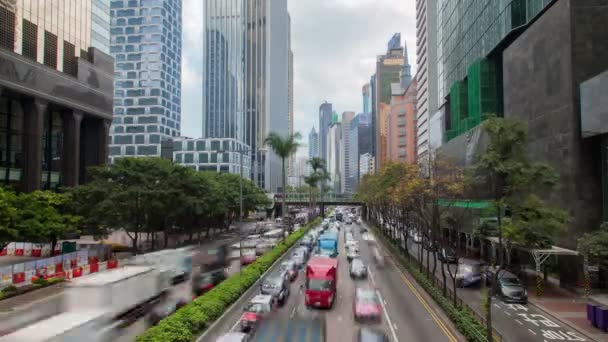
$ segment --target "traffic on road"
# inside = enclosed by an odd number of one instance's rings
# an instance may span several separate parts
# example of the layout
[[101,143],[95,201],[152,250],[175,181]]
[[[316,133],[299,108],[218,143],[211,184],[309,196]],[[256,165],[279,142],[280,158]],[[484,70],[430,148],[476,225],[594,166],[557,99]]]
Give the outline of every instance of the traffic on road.
[[347,341],[462,341],[439,310],[406,275],[390,260],[360,219],[356,208],[338,207],[335,212],[324,220],[321,225],[310,230],[304,238],[268,271],[260,283],[259,288],[249,293],[205,332],[198,341]]

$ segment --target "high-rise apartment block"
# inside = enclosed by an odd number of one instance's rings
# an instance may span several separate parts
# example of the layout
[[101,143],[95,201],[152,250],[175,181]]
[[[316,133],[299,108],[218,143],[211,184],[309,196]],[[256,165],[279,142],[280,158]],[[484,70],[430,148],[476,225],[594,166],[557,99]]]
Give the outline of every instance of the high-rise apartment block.
[[110,4],[111,26],[111,43],[110,50],[115,60],[114,122],[111,129],[110,159],[128,156],[161,156],[161,141],[179,136],[181,131],[181,67],[182,45],[182,1],[144,0],[138,1],[112,0]]
[[105,4],[91,0],[69,1],[51,0],[15,0],[0,2],[0,97],[0,185],[9,186],[19,191],[31,191],[41,189],[57,189],[62,186],[75,186],[85,181],[87,167],[100,165],[106,162],[109,128],[112,121],[112,107],[114,63],[110,56],[102,52],[106,47],[96,39],[108,31],[107,23],[109,14],[95,13]]
[[327,169],[330,179],[330,190],[336,193],[342,193],[341,184],[342,172],[341,168],[342,164],[341,155],[342,148],[341,147],[341,140],[342,128],[338,115],[334,113],[332,116],[332,122],[328,128],[327,137]]
[[252,161],[250,176],[260,186],[270,192],[280,191],[281,176],[281,161],[273,152],[265,149],[264,141],[269,133],[274,132],[284,136],[290,135],[290,122],[293,110],[293,78],[291,74],[293,58],[290,48],[290,21],[286,0],[204,0],[204,13],[203,120],[203,137],[208,138],[232,138],[241,141]]
[[309,147],[308,154],[308,159],[313,159],[311,158],[319,157],[319,136],[314,126],[313,127],[308,136],[308,149]]
[[351,123],[355,116],[355,112],[344,112],[342,115],[341,126],[342,132],[341,132],[340,155],[340,163],[341,161],[340,169],[342,173],[340,190],[345,193],[353,193],[353,180],[352,178],[356,172],[352,167],[351,162],[352,155],[351,154],[352,147],[351,132]]
[[366,83],[362,88],[362,93],[363,109],[363,113],[371,113],[371,88],[370,83]]

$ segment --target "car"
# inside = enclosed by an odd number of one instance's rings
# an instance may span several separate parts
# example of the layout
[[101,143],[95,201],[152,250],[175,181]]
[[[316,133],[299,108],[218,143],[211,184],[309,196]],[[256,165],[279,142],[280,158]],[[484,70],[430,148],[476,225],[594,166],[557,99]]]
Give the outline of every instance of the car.
[[290,256],[290,260],[294,262],[297,268],[299,269],[303,268],[306,262],[304,254],[301,252],[296,251],[294,252],[293,252],[291,258]]
[[359,257],[360,256],[358,252],[359,251],[357,251],[353,249],[348,249],[346,253],[348,262],[350,263],[355,258]]
[[485,263],[479,260],[469,259],[460,259],[458,265],[456,273],[456,283],[458,287],[471,287],[475,286],[480,285],[481,281],[483,268],[485,267]]
[[257,258],[255,249],[248,249],[246,250],[242,250],[241,253],[240,261],[241,265],[248,265],[254,262]]
[[310,254],[310,249],[306,246],[299,246],[294,249],[294,252],[299,252],[303,254],[304,255],[304,259],[307,260],[309,258]]
[[347,250],[353,250],[357,252],[359,252],[359,245],[357,241],[353,239],[349,240],[347,240],[345,246]]
[[[506,270],[500,270],[498,274],[498,282],[492,286],[493,292],[499,296],[503,302],[508,303],[527,304],[527,290],[525,286],[516,275]],[[494,281],[495,272],[488,270],[485,275],[490,281]]]
[[439,260],[445,263],[453,264],[457,264],[458,259],[454,250],[455,249],[442,247],[439,251],[438,256]]
[[298,272],[297,267],[294,261],[292,260],[286,260],[282,262],[281,263],[279,267],[279,268],[281,272],[285,272],[288,276],[289,281],[293,281],[297,278]]
[[383,311],[379,297],[375,289],[370,287],[360,287],[355,290],[355,294],[353,302],[353,310],[354,320],[360,323],[367,322],[380,323],[382,319],[382,313]]
[[361,227],[360,229],[360,233],[367,233],[368,231],[368,229],[364,227]]
[[231,332],[223,335],[216,339],[216,342],[245,342],[250,341],[249,335],[245,333],[239,332]]
[[243,310],[244,312],[241,318],[239,323],[241,332],[245,332],[248,333],[254,331],[258,325],[260,321],[268,317],[271,313],[273,309],[273,300],[272,296],[268,295],[256,295],[247,305]]
[[389,342],[388,336],[381,331],[376,329],[374,329],[367,327],[361,327],[357,332],[355,339],[356,342]]
[[356,279],[360,279],[367,278],[368,273],[367,268],[367,267],[364,263],[361,258],[358,257],[353,259],[350,265],[350,271],[349,269],[350,276],[351,278]]
[[287,300],[290,293],[289,284],[289,280],[285,278],[282,274],[272,276],[268,277],[264,280],[260,286],[261,294],[266,295],[270,295],[272,298],[274,303],[278,304],[279,306],[283,306]]
[[360,217],[356,219],[356,223],[358,224],[362,224],[362,220]]
[[352,225],[353,222],[351,218],[350,217],[346,219],[345,222],[346,225]]
[[421,244],[423,239],[421,234],[417,232],[414,232],[411,236],[412,242],[416,244]]
[[192,286],[194,294],[198,297],[211,289],[221,282],[227,278],[223,269],[215,271],[209,272],[203,274],[199,273],[192,276]]

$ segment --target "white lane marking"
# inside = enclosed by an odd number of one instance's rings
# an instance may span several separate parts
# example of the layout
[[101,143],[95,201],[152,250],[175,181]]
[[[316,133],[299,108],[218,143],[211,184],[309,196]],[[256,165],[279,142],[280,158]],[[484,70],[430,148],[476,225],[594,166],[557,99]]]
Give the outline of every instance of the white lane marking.
[[521,325],[523,325],[523,323],[517,319],[514,319],[515,321]]
[[528,331],[534,335],[537,335],[537,333],[533,331],[533,330],[529,328]]
[[398,342],[400,340],[398,340],[395,327],[389,317],[388,312],[384,303],[384,301],[379,291],[377,289],[376,292],[380,300],[381,305],[387,321],[387,324],[390,330],[393,337],[394,342]]
[[504,313],[509,316],[511,316],[511,314],[507,311],[504,312]]
[[236,322],[229,330],[229,332],[234,332],[236,328],[239,324],[241,322],[240,317],[239,318]]
[[500,308],[500,305],[499,305],[495,303],[496,304],[493,304],[495,307]]
[[297,311],[299,303],[292,309],[292,311],[290,315],[290,319],[294,319],[293,318],[295,315]]
[[376,287],[376,285],[374,277],[372,272],[370,268],[368,268],[368,275],[374,287]]

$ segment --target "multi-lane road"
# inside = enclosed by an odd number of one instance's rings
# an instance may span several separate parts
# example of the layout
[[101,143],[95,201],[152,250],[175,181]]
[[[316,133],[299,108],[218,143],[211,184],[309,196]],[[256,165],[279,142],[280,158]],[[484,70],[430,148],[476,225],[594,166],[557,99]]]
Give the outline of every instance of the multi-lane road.
[[[352,224],[355,238],[359,240],[361,258],[369,267],[369,276],[367,280],[352,281],[349,276],[349,264],[346,258],[344,243],[343,228],[340,234],[339,247],[338,292],[337,301],[331,310],[308,309],[304,304],[304,294],[300,287],[304,284],[305,275],[303,270],[291,285],[291,294],[286,304],[275,313],[276,316],[310,318],[321,317],[326,320],[326,341],[353,341],[361,324],[354,322],[352,308],[355,289],[359,286],[373,286],[380,296],[383,312],[382,323],[373,325],[384,332],[391,341],[463,341],[462,337],[456,333],[454,328],[446,317],[422,289],[417,286],[409,275],[397,267],[389,256],[383,268],[378,268],[372,260],[371,249],[361,238],[360,229],[362,225]],[[239,320],[242,313],[242,307],[229,311],[197,341],[213,342],[224,333],[238,329]],[[257,290],[247,295],[247,301],[257,294]],[[278,269],[278,263],[267,273],[271,274]]]

